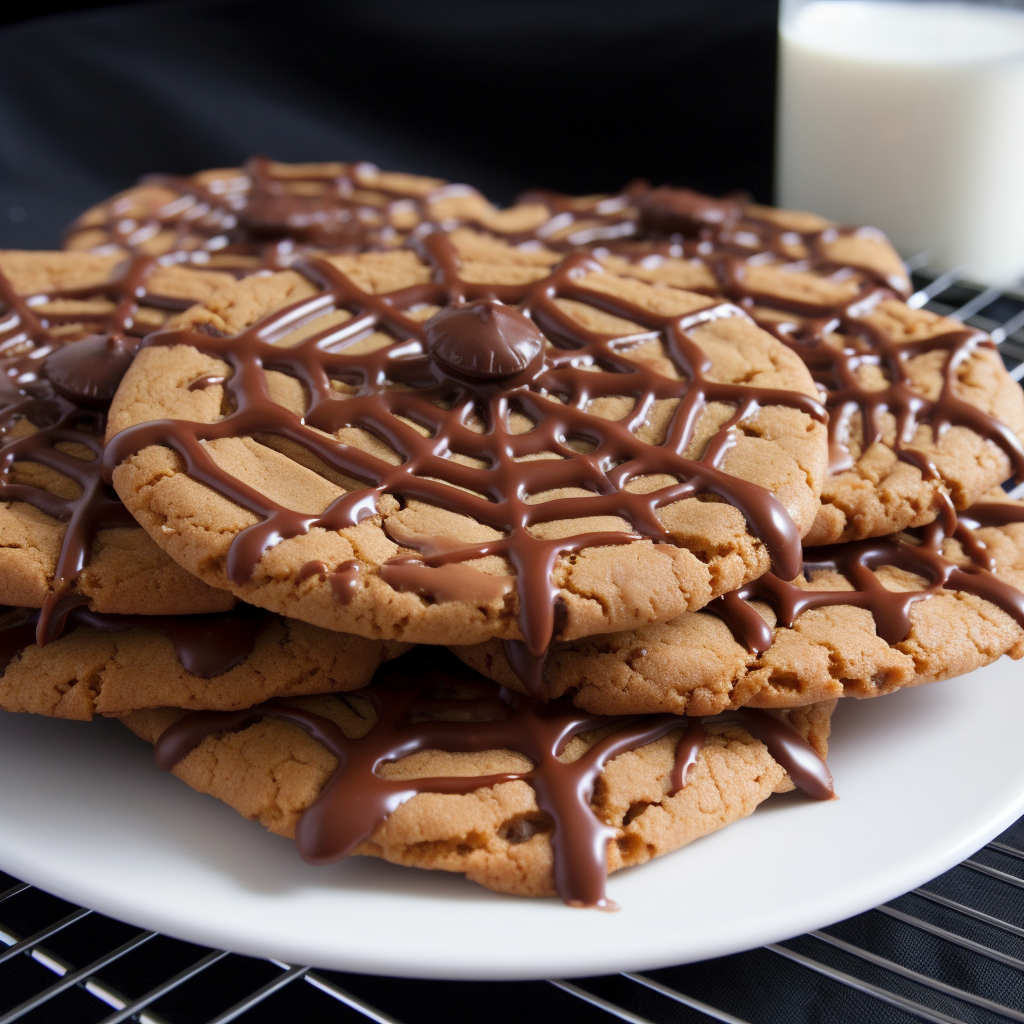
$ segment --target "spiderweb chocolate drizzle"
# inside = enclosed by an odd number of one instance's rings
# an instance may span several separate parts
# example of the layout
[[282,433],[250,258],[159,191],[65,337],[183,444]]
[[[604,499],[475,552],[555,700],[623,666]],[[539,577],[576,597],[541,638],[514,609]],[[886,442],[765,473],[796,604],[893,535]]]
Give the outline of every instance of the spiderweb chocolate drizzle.
[[[1024,629],[1024,593],[995,575],[993,561],[976,529],[1024,521],[1024,506],[999,501],[978,504],[957,517],[948,514],[918,531],[894,537],[809,548],[804,550],[804,575],[809,581],[817,571],[839,572],[855,588],[851,591],[808,590],[769,574],[711,602],[704,610],[722,618],[736,637],[754,654],[763,655],[773,643],[774,631],[749,602],[766,601],[776,613],[779,626],[790,628],[805,610],[829,606],[853,606],[867,609],[873,615],[877,635],[890,644],[898,644],[909,635],[912,609],[915,604],[943,592],[961,592],[980,597],[1006,612]],[[873,571],[887,565],[921,577],[926,585],[920,590],[897,591],[886,588]],[[943,541],[955,536],[972,562],[962,567],[942,555]]]
[[143,253],[158,239],[163,252],[204,252],[216,258],[218,269],[230,265],[233,257],[249,268],[254,262],[267,267],[287,266],[297,251],[309,247],[336,252],[395,247],[414,227],[428,219],[429,201],[439,190],[402,189],[392,176],[382,175],[372,163],[360,162],[333,169],[326,165],[298,168],[279,165],[264,157],[252,157],[246,162],[243,175],[208,180],[170,175],[147,175],[139,184],[163,187],[177,196],[145,217],[130,217],[119,211],[125,202],[116,197],[106,203],[103,220],[96,224],[95,212],[71,224],[65,236],[72,239],[80,232],[99,229],[112,247]]
[[[526,232],[503,232],[470,216],[463,221],[517,242],[540,240],[552,248],[594,247],[646,262],[661,255],[705,261],[717,276],[720,291],[749,308],[755,305],[801,314],[801,321],[785,322],[750,310],[761,325],[799,353],[810,366],[831,413],[830,434],[833,473],[853,466],[848,441],[853,413],[861,413],[864,448],[884,438],[883,414],[892,413],[898,423],[893,448],[900,459],[916,465],[927,479],[940,478],[933,460],[910,444],[918,424],[931,425],[936,439],[951,425],[967,427],[1004,450],[1018,479],[1024,474],[1024,448],[1010,429],[955,394],[957,371],[976,349],[990,343],[979,331],[962,330],[904,344],[892,341],[862,315],[890,293],[906,296],[906,278],[871,266],[838,261],[830,255],[830,245],[839,238],[872,230],[834,225],[799,231],[760,217],[748,206],[733,199],[717,199],[690,190],[635,183],[618,194],[589,201],[539,190],[522,195],[520,203],[543,203],[551,213],[543,224]],[[205,238],[204,248],[254,257],[265,267],[286,266],[308,244],[343,251],[394,245],[399,237],[394,220],[410,226],[431,220],[430,200],[445,191],[411,197],[382,187],[372,165],[354,164],[338,176],[310,171],[301,180],[276,174],[271,161],[257,157],[247,163],[244,186],[233,191],[227,178],[219,195],[189,178],[154,177],[147,180],[170,187],[181,195],[146,225],[116,217],[113,206],[105,229],[128,249],[139,246],[157,230],[179,231],[177,249],[193,234]],[[768,258],[825,275],[855,269],[870,281],[854,300],[833,305],[805,305],[748,289],[743,280],[745,267]],[[908,377],[906,363],[915,356],[938,349],[947,351],[941,394],[934,400],[924,398]],[[866,366],[880,367],[890,383],[877,391],[862,385],[857,371]],[[840,348],[826,339],[837,332],[844,337]],[[376,194],[372,206],[363,178]]]
[[[517,202],[546,205],[551,214],[543,224],[528,231],[503,231],[470,215],[461,222],[498,234],[514,243],[540,240],[549,247],[565,250],[589,247],[645,261],[664,256],[705,261],[718,278],[719,290],[745,306],[761,305],[810,318],[788,323],[752,312],[757,322],[804,357],[823,392],[831,416],[830,437],[833,473],[853,466],[847,439],[853,413],[861,412],[864,448],[883,439],[883,415],[890,411],[898,421],[894,451],[932,480],[940,476],[932,460],[909,444],[918,424],[930,424],[938,438],[950,425],[965,426],[998,445],[1008,456],[1018,479],[1024,474],[1024,447],[1008,427],[955,395],[956,372],[976,348],[991,344],[980,331],[962,330],[908,343],[895,343],[860,314],[891,294],[907,296],[906,278],[871,266],[838,261],[829,254],[829,245],[842,236],[871,233],[873,229],[833,225],[800,231],[758,217],[744,203],[731,199],[718,199],[690,190],[635,182],[616,195],[588,201],[539,189],[522,194]],[[212,232],[221,253],[258,254],[266,267],[285,266],[305,244],[344,252],[396,244],[399,234],[392,228],[381,228],[381,219],[394,219],[394,204],[406,211],[409,225],[431,221],[429,197],[394,197],[382,208],[353,201],[362,168],[376,172],[372,165],[355,164],[338,177],[310,177],[323,188],[312,197],[286,193],[287,180],[274,178],[271,161],[256,157],[247,164],[249,189],[216,197],[189,178],[150,178],[192,198],[191,204],[175,201],[160,224],[188,233]],[[746,288],[742,278],[745,267],[768,258],[825,275],[854,269],[871,281],[854,300],[830,306],[802,304]],[[938,399],[925,399],[909,380],[905,363],[916,355],[943,349],[948,353]],[[106,228],[126,247],[150,236],[156,228],[111,219]],[[877,390],[862,386],[857,371],[867,365],[881,367],[890,384]],[[839,331],[844,337],[842,349],[826,341],[826,335]]]
[[[596,780],[608,761],[686,726],[679,741],[670,797],[686,784],[686,770],[696,762],[704,737],[701,723],[666,714],[629,719],[590,715],[561,700],[544,705],[492,683],[458,663],[450,654],[420,649],[379,669],[374,685],[337,698],[359,714],[352,697],[361,697],[372,705],[377,720],[361,739],[348,739],[338,724],[323,716],[275,701],[238,712],[192,712],[170,726],[155,743],[155,757],[160,768],[170,770],[210,735],[244,729],[267,717],[300,726],[337,758],[338,766],[320,793],[299,819],[295,838],[301,857],[312,864],[332,863],[351,853],[391,812],[418,793],[462,794],[521,779],[533,788],[540,811],[548,817],[554,858],[554,885],[559,896],[570,905],[606,907],[607,846],[619,833],[599,818],[591,806]],[[736,721],[762,742],[799,788],[817,800],[833,797],[832,779],[826,765],[794,728],[763,711],[746,710],[703,720],[705,726]],[[378,775],[381,766],[425,749],[453,752],[516,751],[533,761],[533,768],[524,772],[395,780]],[[574,762],[558,760],[574,736],[597,731],[600,738]],[[457,711],[458,722],[440,717]]]
[[[240,604],[229,612],[197,615],[159,616],[103,614],[90,611],[76,595],[67,594],[58,600],[49,621],[49,631],[46,640],[53,640],[66,629],[81,626],[104,632],[122,632],[134,629],[157,631],[173,642],[180,665],[189,673],[200,678],[211,678],[222,674],[244,661],[253,651],[257,637],[267,621],[268,613]],[[41,612],[33,609],[14,609],[0,616],[0,674],[19,653],[35,643]]]
[[[586,199],[544,190],[531,190],[517,197],[518,204],[540,203],[548,207],[551,216],[543,225],[528,232],[504,234],[514,242],[539,240],[554,248],[589,247],[643,260],[664,256],[714,262],[728,257],[759,262],[772,258],[824,273],[847,270],[856,265],[838,262],[829,252],[829,245],[844,236],[877,235],[873,228],[833,225],[799,231],[757,216],[748,204],[732,198],[717,198],[688,189],[665,186],[654,188],[644,181],[633,182],[616,195]],[[903,296],[907,295],[906,278],[866,265],[854,268]]]
[[[422,251],[435,267],[435,281],[386,294],[370,295],[331,263],[313,259],[300,266],[324,291],[273,314],[238,336],[218,339],[202,332],[172,331],[149,336],[146,345],[187,344],[230,365],[232,373],[224,383],[231,412],[213,424],[163,420],[131,427],[110,440],[104,456],[107,471],[150,444],[168,445],[181,455],[188,474],[263,518],[233,539],[226,569],[232,583],[245,584],[268,547],[317,527],[338,531],[376,513],[378,498],[387,493],[465,515],[502,533],[497,539],[460,545],[383,563],[383,581],[428,595],[452,588],[453,566],[493,555],[505,557],[516,573],[519,625],[529,655],[541,657],[553,636],[556,589],[551,575],[559,558],[588,547],[628,543],[641,538],[672,542],[657,509],[696,494],[714,495],[738,508],[767,547],[778,575],[792,579],[799,570],[800,536],[781,503],[766,490],[720,469],[737,425],[764,404],[788,405],[821,420],[823,412],[817,402],[799,393],[710,380],[710,360],[687,332],[714,319],[745,315],[733,305],[717,301],[688,316],[664,316],[588,288],[579,279],[600,267],[585,254],[572,254],[541,281],[520,285],[477,284],[461,279],[456,249],[446,234],[427,234]],[[219,438],[270,434],[296,442],[334,470],[365,483],[315,515],[300,514],[276,503],[214,463],[203,442]],[[558,306],[556,298],[573,298],[642,325],[642,334],[622,339],[582,327]],[[632,529],[545,539],[530,531],[545,523],[597,516],[620,516]],[[280,371],[302,382],[310,402],[302,417],[270,401],[263,371]],[[696,460],[683,457],[708,402],[730,403],[735,411]],[[662,444],[650,445],[635,436],[658,399],[679,399]],[[349,310],[353,316],[286,348],[272,344],[299,324],[336,309]],[[396,465],[333,437],[346,427],[360,427],[386,443],[402,460]],[[659,339],[680,380],[629,358],[630,345]],[[454,331],[460,341],[490,347],[477,367],[452,364],[447,345]],[[589,402],[605,396],[630,396],[634,407],[620,420],[605,419],[588,411]],[[344,346],[374,331],[388,332],[396,343],[368,353],[346,355]],[[626,489],[633,479],[666,474],[676,481],[645,493]],[[589,491],[588,495],[530,502],[530,496],[569,486]],[[407,312],[422,305],[449,306],[425,324]],[[517,412],[534,424],[527,432],[512,432],[509,418]],[[339,401],[331,381],[345,384],[354,392]],[[470,577],[463,573],[458,587],[472,600]],[[452,460],[452,452],[472,457],[476,466]],[[540,329],[552,344],[531,344]],[[477,321],[488,310],[486,331]],[[518,303],[518,312],[499,303]]]
[[1024,505],[1002,501],[977,502],[966,510],[958,513],[955,535],[965,552],[975,565],[989,572],[995,572],[997,565],[976,531],[983,528],[999,527],[1011,524],[1024,522]]
[[[751,215],[738,201],[716,199],[686,189],[650,188],[638,182],[617,195],[588,203],[555,193],[533,192],[521,196],[519,202],[544,202],[553,213],[549,221],[530,235],[556,247],[588,246],[649,264],[661,257],[701,260],[713,271],[718,283],[716,290],[745,307],[759,324],[799,354],[811,370],[828,409],[833,473],[853,466],[848,444],[852,416],[861,413],[864,448],[883,439],[883,415],[890,412],[896,419],[895,451],[900,459],[916,465],[928,480],[940,477],[932,459],[911,444],[917,426],[930,425],[937,440],[951,425],[966,427],[1000,447],[1010,459],[1014,476],[1024,480],[1024,449],[1019,438],[997,419],[956,395],[957,372],[978,348],[994,346],[985,333],[965,327],[928,338],[897,342],[869,320],[869,314],[884,298],[907,297],[906,279],[871,266],[837,262],[827,248],[841,236],[871,233],[872,229],[835,226],[800,232]],[[745,270],[768,257],[796,269],[828,275],[855,270],[866,280],[855,297],[835,304],[803,302],[748,287]],[[928,400],[913,383],[906,367],[912,358],[934,351],[946,352],[940,395]],[[865,367],[879,367],[889,383],[875,390],[862,384],[859,373]],[[758,307],[799,315],[792,322],[760,314]]]
[[335,175],[306,173],[303,179],[314,186],[314,194],[302,195],[288,189],[295,179],[284,179],[274,174],[272,161],[258,156],[247,161],[246,170],[252,186],[238,212],[238,224],[251,238],[292,239],[296,242],[334,251],[360,251],[371,245],[385,247],[396,245],[404,237],[396,225],[402,225],[407,232],[426,218],[425,193],[415,194],[386,185],[380,177],[378,168],[369,162],[352,163],[341,173]]
[[[647,263],[661,256],[701,260],[716,275],[718,290],[749,311],[757,322],[800,355],[811,370],[830,415],[830,444],[833,473],[853,465],[847,443],[853,414],[861,413],[864,448],[883,439],[883,414],[890,413],[896,418],[895,450],[899,458],[917,466],[928,480],[940,476],[932,460],[911,444],[917,426],[929,424],[937,440],[951,424],[966,427],[1000,447],[1010,459],[1014,476],[1024,479],[1024,449],[1019,438],[1000,421],[956,395],[957,372],[978,348],[995,348],[985,333],[970,328],[951,330],[928,338],[898,342],[868,318],[881,300],[907,296],[905,280],[870,267],[836,262],[828,253],[828,245],[842,235],[864,233],[872,229],[830,226],[814,231],[797,232],[750,216],[738,202],[714,199],[689,190],[664,188],[645,190],[637,185],[623,192],[638,212],[636,237],[646,237],[645,243],[603,244],[605,250]],[[855,270],[866,280],[855,297],[834,304],[804,302],[751,288],[746,281],[746,270],[768,256],[796,269],[827,275]],[[929,400],[913,384],[906,365],[914,358],[936,350],[946,352],[940,395]],[[858,373],[865,367],[878,367],[889,382],[878,390],[864,386]],[[568,217],[572,201],[552,199],[555,219]],[[608,213],[595,209],[599,222],[625,216],[607,199]],[[759,308],[797,314],[799,319],[790,321],[760,314]],[[585,209],[573,215],[585,221],[594,215]],[[658,244],[657,236],[673,236]]]
[[[97,530],[137,525],[102,476],[100,458],[106,418],[104,411],[147,328],[135,321],[141,304],[168,310],[182,310],[191,304],[188,300],[149,294],[145,281],[160,264],[151,257],[135,257],[113,279],[87,287],[56,289],[44,295],[21,297],[7,279],[0,273],[0,299],[6,308],[0,327],[0,501],[22,501],[67,524],[50,591],[38,620],[39,642],[52,638],[49,623],[55,604],[79,575],[88,559]],[[16,464],[28,462],[46,466],[72,481],[81,492],[73,497],[63,497],[38,486],[13,480]],[[115,303],[113,311],[93,312],[81,309],[82,300],[106,299]],[[68,313],[39,308],[59,300],[79,300]],[[33,432],[15,437],[22,423],[30,424]]]
[[[899,458],[918,467],[926,479],[939,479],[939,472],[929,455],[912,445],[917,426],[929,424],[936,442],[951,425],[966,427],[999,447],[1009,458],[1014,476],[1024,480],[1024,447],[1018,437],[998,419],[964,400],[956,392],[959,370],[981,348],[996,349],[985,332],[969,328],[948,331],[926,338],[896,342],[868,316],[881,301],[893,296],[891,291],[865,282],[856,298],[831,305],[783,299],[746,287],[742,261],[728,259],[715,263],[725,293],[748,309],[755,305],[800,315],[798,320],[782,320],[750,310],[756,321],[800,355],[813,375],[830,415],[829,432],[833,473],[853,466],[848,444],[853,414],[861,413],[862,449],[883,440],[885,412],[894,415],[897,429],[892,447]],[[930,352],[945,352],[940,393],[933,399],[925,397],[912,381],[908,367],[910,360]],[[887,383],[877,390],[867,386],[859,379],[861,369],[874,366],[884,373]]]
[[115,196],[102,205],[102,219],[97,219],[95,208],[77,219],[64,230],[63,243],[66,247],[82,232],[101,231],[103,244],[93,247],[95,251],[116,250],[145,256],[158,237],[170,234],[171,238],[160,237],[159,246],[164,252],[223,252],[252,254],[252,250],[233,247],[229,234],[238,224],[232,208],[239,201],[228,191],[215,191],[192,178],[155,174],[143,177],[138,184],[165,188],[178,195],[145,217],[125,212],[125,197]]

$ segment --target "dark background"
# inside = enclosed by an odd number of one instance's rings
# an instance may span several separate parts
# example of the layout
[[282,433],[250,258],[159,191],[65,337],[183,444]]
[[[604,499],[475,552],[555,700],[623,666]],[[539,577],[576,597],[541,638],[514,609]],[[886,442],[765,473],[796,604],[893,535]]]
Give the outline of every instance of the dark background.
[[369,159],[383,166],[469,181],[502,203],[531,185],[576,192],[611,190],[638,176],[718,193],[741,189],[770,200],[776,4],[768,0],[290,0],[157,0],[106,6],[60,0],[7,10],[0,28],[0,247],[56,247],[60,231],[78,212],[150,171],[184,172],[237,164],[253,152],[284,160]]

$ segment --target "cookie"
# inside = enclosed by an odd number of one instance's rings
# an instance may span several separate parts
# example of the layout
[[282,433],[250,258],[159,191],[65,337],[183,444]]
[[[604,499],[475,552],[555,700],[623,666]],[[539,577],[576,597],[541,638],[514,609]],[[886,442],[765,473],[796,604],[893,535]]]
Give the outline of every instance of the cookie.
[[64,248],[77,251],[134,253],[157,255],[175,252],[203,253],[211,266],[236,268],[287,263],[291,252],[308,247],[338,251],[356,251],[368,246],[387,247],[400,243],[411,230],[430,217],[429,205],[433,197],[447,196],[446,209],[470,212],[457,195],[477,196],[473,189],[448,186],[439,179],[382,170],[367,162],[288,164],[254,157],[242,168],[214,169],[187,176],[149,175],[137,185],[88,210],[65,231]]
[[801,360],[730,304],[608,273],[587,256],[518,249],[462,228],[428,234],[417,248],[312,260],[296,270],[238,281],[174,322],[174,329],[149,338],[122,383],[111,409],[105,458],[118,494],[158,544],[189,571],[253,604],[340,631],[429,643],[522,639],[533,657],[542,654],[554,634],[569,638],[672,618],[769,570],[791,577],[799,571],[799,538],[814,520],[827,454],[822,411]]
[[207,259],[210,266],[232,268],[280,267],[288,265],[297,253],[355,251],[396,247],[421,225],[471,226],[507,236],[531,234],[551,216],[538,204],[498,209],[470,186],[412,174],[382,171],[369,162],[289,164],[254,156],[241,168],[207,170],[185,177],[149,175],[137,185],[93,207],[77,219],[65,232],[64,248],[77,251],[133,253],[153,255],[187,252]]
[[[964,509],[994,485],[1024,470],[1024,400],[983,333],[902,303],[911,285],[897,253],[878,230],[840,226],[818,215],[705,196],[691,190],[634,183],[618,195],[575,197],[540,191],[528,193],[512,208],[499,209],[470,187],[424,183],[416,215],[406,222],[472,225],[517,243],[541,241],[552,248],[591,247],[616,273],[634,273],[642,279],[730,297],[808,361],[831,413],[832,472],[823,487],[821,511],[805,542],[824,544],[886,535],[930,522],[940,494]],[[320,217],[348,216],[346,201],[335,189],[315,185],[316,174],[335,175],[342,164],[306,170],[256,161],[249,177],[239,174],[260,196],[276,187],[271,165],[296,176],[290,187],[314,191]],[[291,229],[282,219],[277,230],[300,249],[309,242],[299,218]],[[209,172],[223,189],[226,172]],[[366,235],[362,244],[381,244],[380,237]]]
[[[598,247],[647,255],[654,251],[697,259],[727,255],[759,264],[767,260],[794,265],[802,264],[833,272],[853,269],[865,273],[903,297],[909,295],[912,285],[900,257],[882,231],[868,227],[840,225],[814,213],[765,206],[737,198],[716,198],[690,189],[665,186],[655,188],[637,180],[617,194],[575,197],[544,190],[532,190],[519,197],[514,206],[502,212],[504,221],[478,213],[477,220],[491,231],[520,242],[538,239],[555,248]],[[512,218],[512,211],[518,211],[518,224],[531,223],[529,229],[501,230]],[[632,242],[662,242],[661,248],[633,246]]]
[[743,710],[732,717],[682,723],[671,714],[621,720],[589,715],[564,704],[543,708],[526,698],[518,699],[435,652],[418,649],[383,668],[372,687],[344,696],[299,698],[234,713],[184,713],[172,708],[130,713],[123,721],[137,734],[156,744],[157,762],[199,791],[211,794],[280,835],[295,838],[300,854],[311,863],[326,865],[348,854],[377,856],[398,864],[462,873],[491,890],[521,895],[558,896],[575,905],[608,906],[604,885],[607,872],[642,863],[746,816],[772,793],[799,787],[819,800],[833,795],[824,761],[833,702],[783,713]]
[[548,245],[589,246],[613,272],[730,298],[807,362],[830,414],[831,471],[821,491],[822,509],[804,543],[826,544],[886,535],[933,521],[938,500],[946,496],[961,510],[1012,475],[1024,474],[1024,394],[1009,376],[994,345],[984,332],[905,304],[911,285],[898,256],[881,233],[869,228],[845,228],[811,214],[714,199],[689,190],[634,186],[619,196],[571,198],[540,192],[523,198],[522,207],[544,221],[531,236]]
[[103,615],[80,607],[71,609],[62,636],[40,648],[34,641],[39,612],[25,609],[9,610],[0,620],[0,709],[88,721],[95,715],[121,715],[137,709],[170,706],[186,709],[237,710],[273,698],[351,690],[365,686],[382,663],[404,652],[406,646],[392,641],[376,641],[329,631],[239,604],[230,612],[206,615]]
[[229,596],[200,582],[169,559],[137,525],[102,479],[99,458],[105,426],[105,409],[143,334],[161,327],[169,317],[235,281],[228,275],[150,258],[80,253],[0,251],[0,299],[7,309],[0,330],[0,546],[0,603],[46,609],[39,628],[45,633],[50,608],[61,596],[74,595],[98,612],[170,614],[223,610],[233,603]]
[[[714,268],[721,282],[712,292],[728,296],[745,308],[758,324],[784,341],[809,365],[830,415],[830,472],[821,492],[822,508],[804,543],[825,544],[881,536],[931,522],[943,497],[962,510],[1009,477],[1024,473],[1024,393],[1009,375],[995,346],[984,332],[921,309],[913,309],[865,273],[834,274],[830,268],[797,271],[783,264],[747,262],[727,257]],[[684,261],[668,258],[658,265],[631,263],[643,279],[672,280]],[[610,257],[612,267],[622,272],[616,257]]]
[[[769,575],[674,621],[553,646],[543,667],[545,693],[597,714],[658,713],[709,715],[739,707],[788,708],[844,696],[863,698],[967,673],[1007,654],[1018,660],[1024,650],[1024,503],[1010,501],[1000,493],[962,514],[954,529],[936,521],[917,535],[806,549],[804,573],[791,584]],[[496,642],[453,650],[469,665],[509,688],[525,690]]]

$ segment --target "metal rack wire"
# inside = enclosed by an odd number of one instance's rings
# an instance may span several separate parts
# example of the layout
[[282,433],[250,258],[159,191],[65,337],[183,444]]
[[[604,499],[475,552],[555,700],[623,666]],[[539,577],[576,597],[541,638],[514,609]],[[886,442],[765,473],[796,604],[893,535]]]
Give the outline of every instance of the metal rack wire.
[[[563,1020],[572,1024],[599,1024],[616,1020],[637,1024],[697,1024],[711,1020],[737,1024],[801,1021],[899,1023],[919,1020],[976,1024],[1024,1020],[1024,823],[1023,819],[976,855],[925,886],[862,915],[787,942],[712,961],[651,972],[545,982],[491,983],[426,982],[354,975],[256,959],[205,948],[130,926],[68,903],[0,872],[0,1024],[52,1022],[170,1024],[258,1024],[283,1021],[400,1024]],[[952,274],[920,275],[911,302],[987,330],[993,335],[1015,380],[1024,379],[1024,292],[974,286]],[[779,884],[786,884],[788,867],[780,865]],[[799,870],[791,870],[788,884],[798,885]]]

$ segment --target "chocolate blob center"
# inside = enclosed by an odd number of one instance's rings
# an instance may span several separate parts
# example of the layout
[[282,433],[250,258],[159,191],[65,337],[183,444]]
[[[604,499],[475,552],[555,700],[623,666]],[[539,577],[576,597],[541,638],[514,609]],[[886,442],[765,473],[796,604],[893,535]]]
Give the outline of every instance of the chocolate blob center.
[[119,334],[97,334],[58,348],[45,358],[43,372],[58,393],[71,400],[85,405],[100,406],[109,404],[113,397],[138,348],[138,340],[126,338]]
[[473,381],[496,381],[511,377],[522,372],[542,353],[545,343],[544,337],[533,321],[512,307],[492,299],[483,299],[464,304],[445,307],[425,323],[426,342],[433,360],[444,372]]
[[707,227],[720,227],[738,221],[743,213],[739,203],[725,199],[720,200],[689,189],[664,186],[651,190],[640,197],[637,203],[642,227],[657,234],[681,234],[692,237],[698,235],[701,229]]

